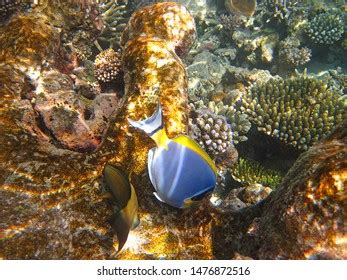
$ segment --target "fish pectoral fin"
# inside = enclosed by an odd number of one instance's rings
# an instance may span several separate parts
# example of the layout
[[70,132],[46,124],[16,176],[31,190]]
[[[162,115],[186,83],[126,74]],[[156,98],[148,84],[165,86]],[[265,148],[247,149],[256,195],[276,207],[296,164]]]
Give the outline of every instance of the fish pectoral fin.
[[155,192],[153,192],[154,196],[161,202],[165,203],[165,201]]

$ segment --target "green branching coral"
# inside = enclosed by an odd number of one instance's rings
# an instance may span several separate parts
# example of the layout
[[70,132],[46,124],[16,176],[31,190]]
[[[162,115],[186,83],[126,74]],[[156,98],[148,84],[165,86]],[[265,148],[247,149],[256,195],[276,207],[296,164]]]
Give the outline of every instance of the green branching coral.
[[123,31],[130,17],[130,12],[128,8],[128,0],[97,0],[100,8],[101,16],[103,20],[104,24],[104,28],[102,32],[95,43],[99,50],[101,51],[104,44],[107,47],[118,47],[120,44],[120,38]]
[[310,39],[314,42],[318,44],[328,44],[326,45],[332,44],[340,40],[344,33],[344,23],[342,19],[339,15],[326,12],[327,13],[322,13],[315,16],[309,23],[307,29],[307,34]]
[[305,150],[327,135],[347,117],[345,100],[338,91],[329,89],[324,82],[316,79],[303,76],[290,79],[272,79],[265,83],[256,84],[249,89],[243,100],[243,104],[241,110],[248,115],[251,122],[257,126],[258,130],[278,138],[283,141],[301,150]]
[[264,186],[269,187],[273,189],[277,187],[282,180],[283,176],[280,172],[273,170],[264,168],[261,164],[255,161],[243,158],[239,158],[238,161],[233,168],[231,173],[233,178],[238,181],[245,185],[260,184]]
[[272,16],[274,18],[281,20],[288,18],[289,15],[292,9],[297,6],[303,2],[305,2],[302,0],[265,0],[261,2],[261,6],[263,6]]

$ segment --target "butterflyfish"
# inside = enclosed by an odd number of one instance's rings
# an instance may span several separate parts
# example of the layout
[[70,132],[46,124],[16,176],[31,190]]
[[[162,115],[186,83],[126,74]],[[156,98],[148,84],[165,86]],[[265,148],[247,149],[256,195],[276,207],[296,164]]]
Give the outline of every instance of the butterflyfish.
[[225,0],[225,5],[228,10],[233,13],[236,14],[245,16],[250,17],[254,14],[255,10],[256,10],[257,2],[256,0]]
[[121,251],[127,240],[129,232],[133,229],[137,227],[139,223],[138,212],[138,203],[137,198],[134,187],[130,183],[127,175],[123,171],[116,167],[111,165],[107,164],[103,171],[104,180],[106,185],[117,205],[119,209],[116,214],[112,217],[112,222],[111,220],[112,227],[116,233],[118,240],[118,249],[117,254]]
[[150,180],[155,190],[154,194],[159,200],[177,208],[185,208],[200,200],[213,190],[215,186],[217,178],[217,170],[214,163],[207,153],[193,140],[187,136],[181,135],[173,139],[169,139],[166,133],[164,125],[162,108],[159,104],[155,113],[147,119],[140,121],[128,120],[131,125],[142,130],[155,141],[156,147],[151,149],[148,154],[148,171]]

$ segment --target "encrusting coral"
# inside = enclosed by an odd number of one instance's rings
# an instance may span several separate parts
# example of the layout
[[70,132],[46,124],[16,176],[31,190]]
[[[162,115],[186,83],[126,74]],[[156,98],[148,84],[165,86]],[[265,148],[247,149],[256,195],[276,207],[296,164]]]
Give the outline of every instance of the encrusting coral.
[[342,17],[336,14],[327,12],[325,13],[321,13],[316,15],[309,23],[307,27],[307,35],[314,43],[330,45],[340,40],[344,33],[344,23]]
[[243,105],[240,109],[249,116],[250,121],[256,125],[258,130],[278,138],[283,141],[301,150],[306,150],[315,143],[327,135],[347,117],[346,109],[344,100],[338,92],[330,89],[322,81],[312,78],[301,76],[289,79],[275,79],[252,86],[243,98]]

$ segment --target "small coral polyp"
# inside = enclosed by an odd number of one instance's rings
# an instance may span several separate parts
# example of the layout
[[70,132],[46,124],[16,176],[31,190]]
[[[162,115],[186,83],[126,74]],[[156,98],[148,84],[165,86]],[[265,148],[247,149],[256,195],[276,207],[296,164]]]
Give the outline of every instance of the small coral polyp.
[[257,126],[258,130],[278,138],[283,141],[301,150],[306,150],[311,146],[329,134],[334,128],[342,123],[347,117],[344,101],[339,92],[330,89],[321,81],[313,78],[299,77],[292,79],[273,79],[265,83],[257,84],[250,88],[243,101],[242,111],[249,115],[251,122]]

